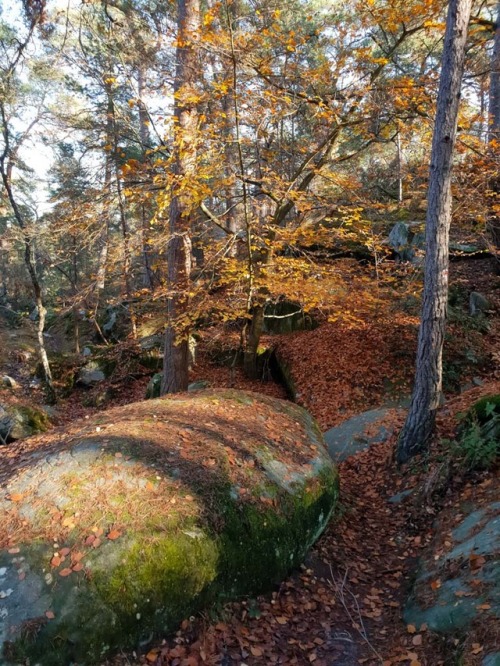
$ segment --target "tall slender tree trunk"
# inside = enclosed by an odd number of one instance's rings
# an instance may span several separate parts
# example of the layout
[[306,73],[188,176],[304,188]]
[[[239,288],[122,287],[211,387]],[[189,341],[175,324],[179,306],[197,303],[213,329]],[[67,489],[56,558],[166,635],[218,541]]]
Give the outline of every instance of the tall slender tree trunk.
[[397,178],[398,186],[397,199],[400,204],[403,202],[403,156],[402,149],[400,132],[398,130],[396,137],[397,159]]
[[34,238],[27,228],[25,220],[16,200],[11,182],[12,164],[5,165],[5,158],[9,146],[7,141],[5,152],[0,161],[0,168],[3,184],[16,221],[23,235],[24,243],[24,260],[32,284],[34,297],[38,315],[37,320],[37,334],[38,350],[44,373],[44,382],[48,401],[52,403],[56,401],[56,395],[49,361],[44,339],[44,333],[46,314],[46,309],[43,300],[42,287],[37,273],[34,252]]
[[500,175],[498,171],[499,167],[500,139],[500,1],[497,5],[497,14],[493,53],[491,62],[488,123],[488,143],[490,156],[494,165],[496,165],[495,174],[491,179],[489,184],[490,194],[490,211],[488,217],[488,224],[491,236],[496,250],[497,268],[500,268]]
[[189,310],[189,294],[191,263],[191,229],[194,206],[188,185],[195,180],[197,153],[197,134],[198,114],[197,105],[198,57],[196,44],[200,28],[200,9],[199,0],[178,0],[178,26],[174,91],[174,156],[173,163],[174,181],[169,216],[170,238],[167,251],[168,272],[167,277],[168,292],[167,313],[168,318],[166,331],[163,375],[161,394],[172,393],[187,390],[188,381],[189,351],[188,347],[189,329],[187,321]]
[[108,94],[108,114],[111,120],[113,140],[113,154],[114,172],[119,216],[123,243],[123,258],[122,269],[125,293],[128,304],[128,309],[132,335],[133,339],[137,339],[137,330],[135,310],[133,299],[133,289],[131,269],[132,267],[132,255],[130,245],[130,230],[128,222],[125,201],[121,181],[121,177],[118,160],[119,146],[119,142],[114,100],[109,89]]
[[[93,319],[97,332],[106,344],[107,341],[98,323],[98,314],[100,303],[100,297],[105,287],[109,249],[110,204],[111,196],[112,168],[112,158],[108,151],[105,156],[102,212],[100,216],[100,221],[101,227],[98,242],[98,255],[97,274],[95,286],[95,295]],[[114,113],[110,82],[105,84],[107,100],[105,140],[105,144],[109,147],[114,145],[113,118]]]
[[[152,268],[152,254],[150,244],[150,221],[146,205],[142,203],[140,204],[141,226],[141,233],[142,255],[144,272],[143,279],[144,286],[153,291],[155,285],[154,272]],[[145,92],[144,67],[141,64],[138,69],[137,75],[139,102],[138,106],[139,124],[139,135],[141,146],[142,159],[145,163],[147,159],[147,149],[149,142],[149,136],[148,123],[149,119],[146,106],[143,100]]]
[[397,461],[403,463],[426,447],[434,429],[436,412],[440,403],[442,384],[442,353],[448,297],[449,229],[451,218],[451,175],[467,32],[472,0],[450,0],[449,4],[431,157],[426,226],[426,252],[423,302],[417,354],[415,382],[409,412],[397,443]]

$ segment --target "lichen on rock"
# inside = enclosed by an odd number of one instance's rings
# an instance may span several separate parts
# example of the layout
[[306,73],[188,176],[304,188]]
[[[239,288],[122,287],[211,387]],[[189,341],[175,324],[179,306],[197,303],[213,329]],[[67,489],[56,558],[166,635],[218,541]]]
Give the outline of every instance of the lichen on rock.
[[305,410],[287,402],[255,394],[229,390],[202,390],[165,399],[157,399],[116,408],[66,429],[18,445],[17,464],[1,472],[0,531],[0,602],[0,635],[6,662],[20,663],[27,659],[44,666],[96,663],[115,648],[134,648],[157,633],[175,630],[181,620],[214,602],[267,590],[300,563],[329,520],[338,498],[338,480],[315,422]]

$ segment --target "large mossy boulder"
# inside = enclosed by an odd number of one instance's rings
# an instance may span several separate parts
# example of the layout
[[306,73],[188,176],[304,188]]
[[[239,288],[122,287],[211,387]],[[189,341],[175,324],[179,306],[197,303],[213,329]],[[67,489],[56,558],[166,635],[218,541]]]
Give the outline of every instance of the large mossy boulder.
[[107,652],[146,643],[154,634],[173,631],[181,620],[214,602],[260,592],[271,587],[299,563],[326,526],[338,498],[338,479],[315,421],[303,408],[277,399],[233,390],[207,390],[118,407],[65,430],[52,431],[42,439],[15,444],[16,462],[1,470],[0,526],[0,643],[3,647],[3,663],[36,663],[44,666],[99,663]]
[[4,403],[0,405],[0,444],[5,444],[9,442],[26,438],[44,432],[50,427],[51,423],[48,414],[43,410],[29,405],[17,403],[9,404]]

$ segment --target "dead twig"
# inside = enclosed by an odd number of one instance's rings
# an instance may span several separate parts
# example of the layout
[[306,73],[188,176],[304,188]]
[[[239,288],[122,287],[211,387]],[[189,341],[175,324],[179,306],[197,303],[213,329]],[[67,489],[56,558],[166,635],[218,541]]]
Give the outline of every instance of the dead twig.
[[[336,597],[340,602],[348,616],[351,623],[368,646],[372,652],[382,664],[383,658],[373,645],[369,639],[361,614],[358,601],[355,595],[348,589],[346,584],[348,572],[346,568],[343,578],[335,579],[331,565],[329,565],[331,578],[328,582],[335,592]],[[347,595],[354,603],[356,615],[350,609],[346,599]]]

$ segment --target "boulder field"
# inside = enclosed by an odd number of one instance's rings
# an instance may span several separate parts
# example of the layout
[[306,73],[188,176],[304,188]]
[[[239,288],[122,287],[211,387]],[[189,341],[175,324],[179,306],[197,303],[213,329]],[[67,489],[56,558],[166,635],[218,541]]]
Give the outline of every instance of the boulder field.
[[299,564],[327,524],[338,499],[338,478],[316,423],[304,409],[284,401],[236,390],[207,390],[115,408],[85,421],[9,446],[9,455],[0,472],[0,664],[29,662],[49,666],[98,663],[111,651],[145,646],[156,634],[175,630],[181,620],[216,601],[265,591]]

